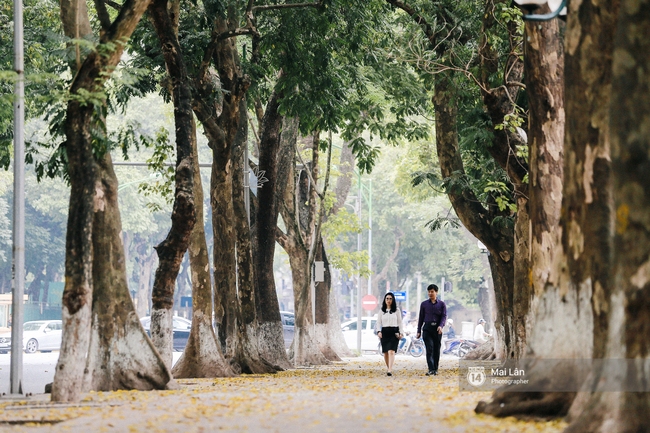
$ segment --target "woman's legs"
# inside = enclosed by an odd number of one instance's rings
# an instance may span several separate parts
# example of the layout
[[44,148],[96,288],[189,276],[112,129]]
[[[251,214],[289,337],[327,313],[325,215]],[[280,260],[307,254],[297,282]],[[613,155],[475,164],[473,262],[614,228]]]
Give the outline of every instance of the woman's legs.
[[386,362],[388,368],[388,372],[392,372],[392,368],[394,363],[395,357],[395,351],[390,350],[385,354]]

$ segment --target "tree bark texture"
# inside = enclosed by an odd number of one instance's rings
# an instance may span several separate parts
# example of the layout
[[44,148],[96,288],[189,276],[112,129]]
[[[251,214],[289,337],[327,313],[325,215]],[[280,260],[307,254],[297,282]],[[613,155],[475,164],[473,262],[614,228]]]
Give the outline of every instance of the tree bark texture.
[[[275,252],[276,238],[276,230],[279,212],[279,190],[282,190],[282,180],[279,176],[278,167],[280,156],[280,143],[286,132],[281,129],[284,118],[278,111],[279,105],[282,95],[274,92],[268,102],[261,123],[260,129],[259,172],[263,172],[267,182],[257,189],[257,203],[254,228],[254,255],[256,284],[258,333],[260,353],[264,359],[275,365],[285,368],[289,368],[290,364],[284,348],[283,332],[273,270],[273,260]],[[290,135],[296,131],[285,131]]]
[[[202,77],[197,77],[197,92],[193,106],[195,112],[204,127],[213,155],[210,195],[211,199],[214,245],[214,272],[216,313],[215,318],[218,324],[218,337],[227,359],[234,360],[239,352],[237,335],[241,314],[237,293],[236,252],[237,235],[234,223],[235,219],[233,196],[233,149],[238,131],[241,113],[240,106],[250,84],[248,77],[241,71],[237,49],[232,39],[216,41],[210,60],[217,66],[218,77],[212,76],[209,71]],[[220,35],[229,30],[229,21],[217,17],[215,21],[215,29]],[[216,93],[224,95],[220,102],[214,99]]]
[[295,315],[294,339],[288,355],[295,366],[317,365],[330,363],[321,352],[314,338],[314,318],[312,313],[310,249],[315,231],[315,214],[316,210],[315,186],[311,186],[306,170],[312,170],[312,178],[317,180],[317,171],[312,168],[318,164],[317,139],[315,135],[310,145],[312,150],[312,160],[296,174],[295,154],[298,150],[295,141],[282,144],[292,148],[292,162],[288,167],[288,173],[281,210],[282,217],[286,227],[286,233],[277,239],[289,256],[291,269],[294,295]]
[[85,390],[110,391],[121,389],[136,389],[140,390],[163,389],[173,385],[171,373],[142,328],[131,299],[126,276],[126,265],[124,259],[124,249],[120,235],[121,225],[117,197],[118,182],[113,170],[110,155],[106,154],[102,161],[98,161],[100,180],[96,183],[95,200],[96,207],[93,222],[93,261],[92,268],[94,285],[93,300],[93,319],[90,350],[86,362],[87,373],[84,386]]
[[[259,356],[258,345],[255,290],[256,283],[253,259],[252,234],[245,203],[244,193],[249,195],[249,191],[244,189],[244,177],[247,173],[244,169],[244,165],[248,166],[248,160],[244,161],[244,146],[248,146],[248,120],[246,112],[246,102],[244,97],[240,103],[240,116],[239,127],[233,146],[233,157],[232,161],[233,175],[232,189],[234,218],[233,222],[236,234],[237,274],[238,288],[237,292],[240,312],[237,331],[238,351],[231,362],[235,362],[242,373],[258,374],[275,372],[283,368],[274,366]],[[264,305],[263,308],[277,308],[279,313],[279,307],[276,300],[276,304]],[[282,351],[285,345],[281,345]]]
[[[95,119],[93,106],[74,98],[69,101],[65,125],[71,192],[68,227],[66,239],[66,283],[63,296],[63,331],[62,344],[52,390],[52,401],[78,401],[84,391],[91,389],[162,389],[170,383],[171,375],[146,336],[135,313],[126,281],[126,273],[117,199],[117,183],[108,154],[98,162],[94,156],[90,129]],[[102,91],[104,82],[120,60],[125,40],[129,38],[149,4],[149,0],[134,0],[125,2],[114,22],[101,33],[100,44],[114,44],[113,48],[101,55],[96,51],[89,53],[75,76],[69,93],[76,95],[82,90],[92,92]],[[95,370],[95,361],[112,350],[118,350],[118,354]],[[68,37],[76,37],[80,23],[78,14],[72,30],[64,24]],[[111,299],[106,311],[112,311],[120,316],[107,316],[102,308],[106,297]],[[71,5],[67,2],[63,2],[62,10]],[[86,15],[80,18],[89,23]]]
[[188,249],[191,273],[192,287],[192,325],[187,343],[184,352],[173,367],[172,372],[175,378],[229,377],[234,374],[224,356],[214,330],[212,322],[213,312],[212,285],[210,275],[209,255],[204,227],[204,216],[203,207],[204,197],[198,157],[198,151],[196,137],[196,128],[193,120],[192,135],[192,158],[194,182],[193,187],[196,206],[196,222],[190,238],[190,244]]
[[188,247],[196,216],[193,188],[192,140],[193,134],[193,114],[191,106],[192,96],[185,63],[172,21],[168,12],[168,0],[153,0],[149,9],[160,43],[168,75],[171,79],[172,89],[177,157],[175,175],[175,195],[171,219],[172,223],[166,238],[155,248],[159,258],[159,264],[155,274],[152,296],[152,306],[150,332],[152,340],[168,367],[172,366],[173,334],[172,324],[174,293],[181,263]]
[[612,5],[618,16],[615,32],[610,33],[612,20],[603,19],[605,38],[614,36],[612,50],[610,115],[611,179],[613,186],[613,266],[610,285],[603,288],[608,302],[596,304],[598,291],[594,290],[594,305],[608,308],[599,316],[594,308],[595,321],[604,316],[606,323],[604,355],[606,359],[627,359],[627,366],[611,364],[596,372],[590,385],[596,391],[583,400],[577,398],[571,410],[572,423],[566,431],[573,432],[588,430],[595,432],[636,432],[648,430],[650,401],[647,392],[598,392],[602,387],[622,387],[621,383],[634,384],[645,384],[647,390],[649,349],[647,338],[649,328],[648,313],[650,302],[648,278],[649,261],[648,224],[648,186],[647,172],[650,143],[647,136],[649,105],[647,43],[644,34],[650,27],[648,2],[631,2],[623,0]]
[[139,317],[143,317],[149,314],[150,306],[151,277],[157,260],[157,256],[150,247],[147,241],[139,236],[136,236],[133,242],[135,251],[134,260],[137,265],[134,270],[134,277],[138,282],[137,290],[135,299],[136,303],[136,312]]
[[552,20],[545,22],[526,22],[524,53],[527,91],[530,115],[528,133],[530,171],[529,176],[529,202],[531,229],[530,259],[532,292],[527,299],[522,299],[516,304],[526,304],[528,310],[525,322],[527,336],[532,330],[537,301],[549,283],[556,247],[560,241],[557,237],[562,199],[564,131],[564,63],[563,42],[560,37],[560,20]]
[[[608,117],[611,70],[612,35],[615,18],[616,4],[609,2],[598,4],[585,2],[571,5],[565,41],[565,91],[566,125],[564,142],[563,191],[559,227],[554,241],[556,250],[552,254],[552,265],[539,294],[534,324],[529,341],[529,356],[538,358],[577,359],[599,358],[603,356],[607,332],[607,314],[610,309],[609,296],[612,245],[612,201],[610,181],[611,175]],[[505,388],[496,393],[483,411],[501,416],[518,415],[525,416],[536,415],[550,417],[564,416],[572,405],[571,418],[582,412],[589,398],[589,393],[582,393],[576,400],[575,393],[541,393],[534,399],[524,401],[522,396]],[[586,373],[567,361],[565,368],[552,371],[535,371],[533,380],[561,384],[571,381],[580,383],[586,379]],[[534,266],[543,266],[544,252],[538,240],[536,256],[540,263]],[[606,410],[599,414],[591,414],[588,422],[601,422]],[[595,431],[590,428],[578,427],[576,431]]]
[[324,262],[324,281],[315,283],[315,317],[314,336],[320,350],[329,361],[341,361],[341,356],[351,356],[341,332],[341,324],[338,313],[335,294],[332,288],[332,276],[330,271],[330,267],[322,237],[321,237],[317,244],[317,248],[315,260]]
[[67,108],[66,127],[68,161],[71,190],[66,240],[65,281],[62,303],[63,332],[60,352],[53,384],[52,401],[78,401],[81,397],[85,366],[85,359],[89,349],[90,341],[93,287],[92,264],[93,255],[92,243],[95,185],[97,169],[93,156],[89,130],[89,126],[92,119],[92,110],[88,107],[81,108],[78,103],[70,103]]

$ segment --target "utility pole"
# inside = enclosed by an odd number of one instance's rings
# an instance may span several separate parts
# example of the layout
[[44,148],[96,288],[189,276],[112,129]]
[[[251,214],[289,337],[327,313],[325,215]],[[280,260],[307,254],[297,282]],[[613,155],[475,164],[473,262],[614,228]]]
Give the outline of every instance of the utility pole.
[[[362,317],[362,303],[361,280],[360,268],[357,277],[357,345],[357,349],[360,355],[362,352],[362,332],[364,331],[362,328],[363,324]],[[358,182],[358,190],[356,206],[357,206],[357,214],[359,225],[361,222],[361,196],[362,192],[361,187],[361,179],[359,175]],[[357,250],[361,252],[362,244],[362,235],[360,230],[357,236]]]
[[22,342],[23,338],[23,306],[25,271],[25,172],[24,163],[25,159],[24,138],[24,59],[23,36],[23,9],[22,0],[14,0],[14,68],[17,75],[14,90],[14,186],[13,241],[12,255],[13,264],[12,316],[10,372],[10,394],[22,394],[23,360]]
[[369,226],[368,235],[368,276],[368,281],[367,294],[372,294],[372,181],[373,180],[369,179],[368,198],[368,222]]

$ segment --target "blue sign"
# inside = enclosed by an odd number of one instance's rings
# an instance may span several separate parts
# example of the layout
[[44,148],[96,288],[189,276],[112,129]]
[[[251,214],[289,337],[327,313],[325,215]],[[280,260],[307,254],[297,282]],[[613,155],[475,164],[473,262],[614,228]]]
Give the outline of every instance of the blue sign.
[[396,301],[406,301],[406,292],[404,291],[396,292],[398,291],[394,292],[393,293]]

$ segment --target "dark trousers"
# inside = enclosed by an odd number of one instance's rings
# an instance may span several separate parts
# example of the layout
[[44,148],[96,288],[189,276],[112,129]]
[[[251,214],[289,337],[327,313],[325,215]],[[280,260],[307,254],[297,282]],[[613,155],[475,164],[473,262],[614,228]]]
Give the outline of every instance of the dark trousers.
[[422,338],[425,345],[426,353],[426,358],[429,371],[438,371],[442,334],[438,334],[436,326],[425,325],[422,330]]

